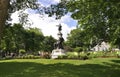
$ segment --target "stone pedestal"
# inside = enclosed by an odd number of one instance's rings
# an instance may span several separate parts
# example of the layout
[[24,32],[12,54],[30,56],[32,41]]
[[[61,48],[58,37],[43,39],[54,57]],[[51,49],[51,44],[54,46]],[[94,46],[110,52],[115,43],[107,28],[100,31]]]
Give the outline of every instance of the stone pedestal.
[[60,56],[65,55],[65,51],[62,49],[54,49],[51,54],[51,58],[54,59],[58,58],[58,56]]

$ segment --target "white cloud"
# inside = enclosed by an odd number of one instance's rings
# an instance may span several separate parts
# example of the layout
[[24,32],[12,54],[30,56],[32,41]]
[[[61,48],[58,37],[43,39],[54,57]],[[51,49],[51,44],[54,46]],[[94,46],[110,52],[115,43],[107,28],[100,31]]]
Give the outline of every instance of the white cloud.
[[17,10],[16,12],[11,15],[12,21],[11,20],[12,25],[14,23],[19,23],[18,12]]
[[[44,19],[39,17],[39,14],[31,14],[30,13],[29,18],[35,23],[31,26],[34,27],[40,28],[45,36],[50,36],[50,35],[57,39],[58,39],[57,35],[58,31],[58,27],[56,25],[60,24],[58,23],[60,22],[51,17],[47,17],[49,16],[45,15]],[[66,41],[67,34],[70,33],[71,30],[76,28],[74,27],[70,27],[66,24],[63,22],[61,22],[62,28],[63,37]],[[69,20],[68,18],[67,20]]]
[[[59,20],[55,20],[55,18],[53,17],[49,17],[46,15],[45,14],[43,18],[41,18],[41,16],[42,15],[33,13],[31,12],[30,14],[30,11],[28,9],[24,12],[29,14],[29,18],[30,20],[33,24],[32,23],[31,27],[35,27],[40,28],[45,36],[50,36],[50,35],[57,39],[58,39],[57,35],[58,31],[58,29],[56,25],[60,24],[61,22],[62,28],[63,37],[66,41],[67,34],[70,33],[71,30],[77,28],[75,27],[77,22],[70,17],[70,14],[68,14],[64,16]],[[59,0],[39,0],[39,2],[43,5],[48,5],[58,3],[61,1]],[[13,23],[19,23],[18,12],[14,12],[16,13],[12,14],[11,18],[13,19],[12,22]],[[49,4],[50,1],[52,3]],[[47,3],[45,3],[46,1]],[[71,25],[72,23],[72,27]]]
[[53,0],[54,3],[59,3],[61,1],[59,0]]

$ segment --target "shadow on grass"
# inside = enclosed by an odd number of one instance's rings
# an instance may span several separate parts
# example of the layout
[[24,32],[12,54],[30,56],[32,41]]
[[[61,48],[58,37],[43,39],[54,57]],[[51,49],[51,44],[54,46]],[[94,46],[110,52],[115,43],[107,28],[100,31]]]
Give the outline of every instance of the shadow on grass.
[[111,60],[111,61],[116,63],[120,63],[120,60]]
[[[78,65],[74,65],[66,63],[62,63],[50,64],[44,64],[29,62],[3,62],[1,63],[0,64],[0,77],[119,77],[120,75],[120,65],[116,65],[111,63],[110,65],[110,62],[108,67],[106,64],[101,65],[97,64],[90,64]],[[119,61],[115,61],[115,62],[119,62],[120,64],[120,59]]]

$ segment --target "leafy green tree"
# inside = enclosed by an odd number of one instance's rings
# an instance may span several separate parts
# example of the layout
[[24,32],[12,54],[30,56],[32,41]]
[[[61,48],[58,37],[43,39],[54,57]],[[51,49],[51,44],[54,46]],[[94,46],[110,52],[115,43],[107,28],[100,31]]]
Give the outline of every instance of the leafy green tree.
[[3,28],[6,22],[7,21],[11,20],[10,15],[15,12],[18,11],[20,11],[19,15],[20,19],[20,22],[23,26],[25,22],[25,24],[26,24],[28,20],[27,21],[28,14],[24,13],[24,10],[28,9],[29,8],[30,8],[36,11],[37,8],[37,12],[40,14],[45,14],[43,13],[49,14],[50,17],[53,13],[56,17],[56,19],[59,19],[61,16],[66,14],[67,13],[66,9],[62,8],[64,7],[62,3],[58,4],[57,6],[59,7],[56,7],[56,5],[51,5],[52,8],[46,7],[48,8],[42,7],[41,8],[41,4],[37,2],[39,0],[0,0],[0,40],[1,40]]
[[14,47],[13,43],[12,39],[13,40],[11,31],[12,27],[8,25],[4,26],[6,27],[4,31],[3,32],[4,35],[1,41],[1,47],[0,47],[3,51],[10,52],[11,49],[13,49],[13,45]]
[[82,29],[83,29],[91,35],[96,37],[96,38],[105,40],[106,42],[106,40],[110,42],[115,42],[112,40],[117,40],[117,38],[119,35],[119,26],[117,25],[120,25],[120,17],[119,12],[120,14],[120,7],[119,9],[120,3],[120,1],[118,0],[91,0],[93,1],[89,0],[78,0],[74,1],[70,0],[67,5],[66,5],[69,10],[69,11],[73,13],[71,17],[77,20],[78,20],[79,27]]
[[[88,38],[85,40],[90,42],[91,39],[91,43],[94,43],[94,41],[96,42],[102,39],[102,40],[107,41],[113,44],[119,45],[119,43],[116,43],[119,41],[120,21],[120,7],[119,9],[120,5],[120,1],[118,0],[61,0],[61,3],[59,3],[57,7],[57,4],[56,6],[54,6],[59,8],[59,5],[60,4],[64,5],[63,6],[62,9],[68,9],[64,11],[67,11],[72,13],[71,17],[76,20],[78,20],[78,28],[80,28],[80,30],[84,30],[81,32],[87,36],[83,39]],[[57,12],[60,12],[60,10],[57,10]],[[52,15],[56,14],[58,13],[55,13]],[[73,39],[75,37],[74,35]],[[79,36],[78,34],[77,36]],[[78,37],[77,39],[79,39]]]
[[13,26],[7,25],[5,27],[5,31],[4,29],[3,34],[4,34],[2,39],[1,42],[2,40],[1,46],[1,50],[6,51],[6,53],[14,52],[17,53],[21,47],[22,49],[23,47],[23,40],[21,39],[25,39],[23,37],[23,33],[25,32],[24,27],[23,29],[22,25],[18,24],[14,24]]
[[54,43],[57,41],[51,36],[46,36],[43,41],[42,44],[42,50],[47,52],[51,52],[54,48]]
[[87,31],[82,30],[79,28],[72,30],[68,36],[67,39],[66,44],[71,47],[74,48],[80,47],[84,49],[85,51],[88,47],[89,49],[90,43],[91,40],[89,39],[90,37],[90,35],[85,32]]
[[36,28],[32,28],[26,29],[20,24],[15,24],[12,26],[8,25],[4,26],[6,27],[4,31],[3,30],[4,35],[1,41],[2,42],[0,48],[2,50],[7,52],[5,53],[12,53],[10,52],[19,53],[20,50],[25,50],[27,52],[32,52],[42,50],[42,43],[44,39],[44,35],[42,33],[40,29]]
[[24,41],[25,45],[25,50],[29,52],[30,50],[32,52],[41,50],[42,48],[42,46],[41,46],[43,39],[44,41],[44,36],[41,31],[40,29],[36,28],[29,28],[31,29],[27,30],[27,34],[26,32]]
[[[10,20],[10,15],[16,11],[28,9],[27,8],[37,9],[39,6],[36,2],[38,0],[0,0],[0,39],[1,41],[2,33],[2,32],[4,28],[4,26],[6,22],[6,20]],[[25,19],[26,20],[24,16],[27,16],[25,15],[21,12],[21,15],[19,15],[23,18],[21,20]],[[22,20],[21,22],[23,22]]]

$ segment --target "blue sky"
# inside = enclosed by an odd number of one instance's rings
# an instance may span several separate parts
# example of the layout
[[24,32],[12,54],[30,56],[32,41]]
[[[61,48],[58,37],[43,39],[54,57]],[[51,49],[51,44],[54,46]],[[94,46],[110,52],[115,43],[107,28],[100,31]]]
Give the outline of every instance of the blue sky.
[[[36,13],[33,11],[28,9],[24,12],[29,14],[29,18],[30,20],[33,24],[32,23],[31,27],[35,27],[40,28],[45,36],[50,36],[50,35],[57,39],[58,39],[57,35],[58,31],[56,30],[58,30],[56,26],[57,25],[60,23],[61,23],[62,27],[63,38],[66,40],[67,34],[69,34],[71,30],[76,28],[77,23],[78,22],[70,17],[71,13],[69,13],[64,16],[59,20],[55,20],[55,18],[53,17],[47,17],[49,16],[45,14],[45,15],[41,17],[41,15],[37,13]],[[49,4],[55,4],[61,1],[59,0],[38,0],[41,5],[42,6],[46,6],[47,7],[51,5]],[[12,23],[18,23],[18,19],[17,15],[18,17],[18,12],[14,13],[12,16],[13,20]]]
[[38,2],[39,2],[44,6],[50,6],[50,4],[55,4],[60,2],[60,0],[38,0]]

